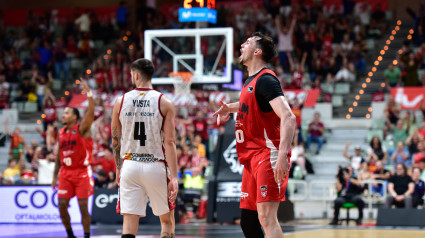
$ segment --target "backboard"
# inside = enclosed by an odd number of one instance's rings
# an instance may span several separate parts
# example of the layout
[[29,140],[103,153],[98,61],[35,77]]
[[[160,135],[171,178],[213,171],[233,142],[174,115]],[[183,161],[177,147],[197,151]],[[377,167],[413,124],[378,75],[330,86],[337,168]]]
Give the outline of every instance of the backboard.
[[198,28],[196,29],[180,29],[158,30],[149,30],[145,31],[144,44],[145,57],[153,62],[156,70],[152,82],[155,85],[168,84],[173,84],[174,78],[168,75],[172,72],[189,72],[194,74],[190,82],[194,84],[219,83],[228,83],[232,81],[231,73],[233,58],[233,28]]

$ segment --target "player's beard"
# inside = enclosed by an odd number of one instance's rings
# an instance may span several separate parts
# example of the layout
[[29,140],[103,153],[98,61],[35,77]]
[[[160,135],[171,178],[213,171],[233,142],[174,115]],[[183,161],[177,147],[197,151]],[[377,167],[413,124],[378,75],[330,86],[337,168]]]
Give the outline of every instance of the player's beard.
[[67,126],[68,122],[65,118],[62,118],[62,124],[65,126]]
[[239,59],[239,64],[245,66],[246,66],[246,62],[250,60],[252,57],[252,55],[251,55],[247,57],[246,57],[242,54],[240,58]]

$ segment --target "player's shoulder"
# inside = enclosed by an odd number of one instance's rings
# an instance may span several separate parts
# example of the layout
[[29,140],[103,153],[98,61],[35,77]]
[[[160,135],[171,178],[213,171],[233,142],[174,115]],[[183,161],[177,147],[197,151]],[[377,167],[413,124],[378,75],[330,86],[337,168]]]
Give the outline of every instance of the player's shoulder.
[[267,72],[260,76],[259,80],[257,80],[257,86],[260,85],[260,86],[265,88],[266,89],[270,89],[270,87],[280,86],[280,82],[278,78],[274,75],[271,73]]
[[174,106],[174,105],[170,98],[165,95],[161,93],[160,92],[159,98],[160,96],[160,102],[161,106]]

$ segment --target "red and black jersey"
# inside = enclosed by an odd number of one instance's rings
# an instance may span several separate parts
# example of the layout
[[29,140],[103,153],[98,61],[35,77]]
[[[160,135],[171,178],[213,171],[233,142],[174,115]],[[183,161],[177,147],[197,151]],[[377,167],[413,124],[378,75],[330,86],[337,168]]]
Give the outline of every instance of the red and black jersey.
[[80,124],[79,123],[71,128],[63,127],[60,131],[59,139],[60,147],[60,156],[61,164],[64,168],[77,169],[85,168],[91,164],[93,147],[93,142],[92,138],[88,139],[84,138],[79,132],[79,128]]
[[[247,164],[251,158],[257,154],[267,150],[277,151],[279,149],[280,137],[280,119],[273,110],[262,111],[256,96],[256,91],[258,87],[257,81],[259,81],[263,75],[267,76],[271,75],[276,78],[274,71],[264,68],[250,81],[248,79],[241,92],[239,103],[239,107],[235,124],[235,131],[237,152],[240,164]],[[276,79],[276,84],[279,89],[280,87],[279,81]],[[270,155],[277,158],[277,152],[276,155]]]

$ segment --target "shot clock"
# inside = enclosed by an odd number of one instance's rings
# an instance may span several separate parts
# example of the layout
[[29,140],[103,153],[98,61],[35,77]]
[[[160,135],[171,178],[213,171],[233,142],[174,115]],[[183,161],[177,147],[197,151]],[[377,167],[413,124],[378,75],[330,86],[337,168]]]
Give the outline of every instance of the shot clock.
[[183,6],[182,7],[186,9],[195,8],[203,8],[205,7],[211,9],[215,9],[215,0],[182,0],[183,4]]

